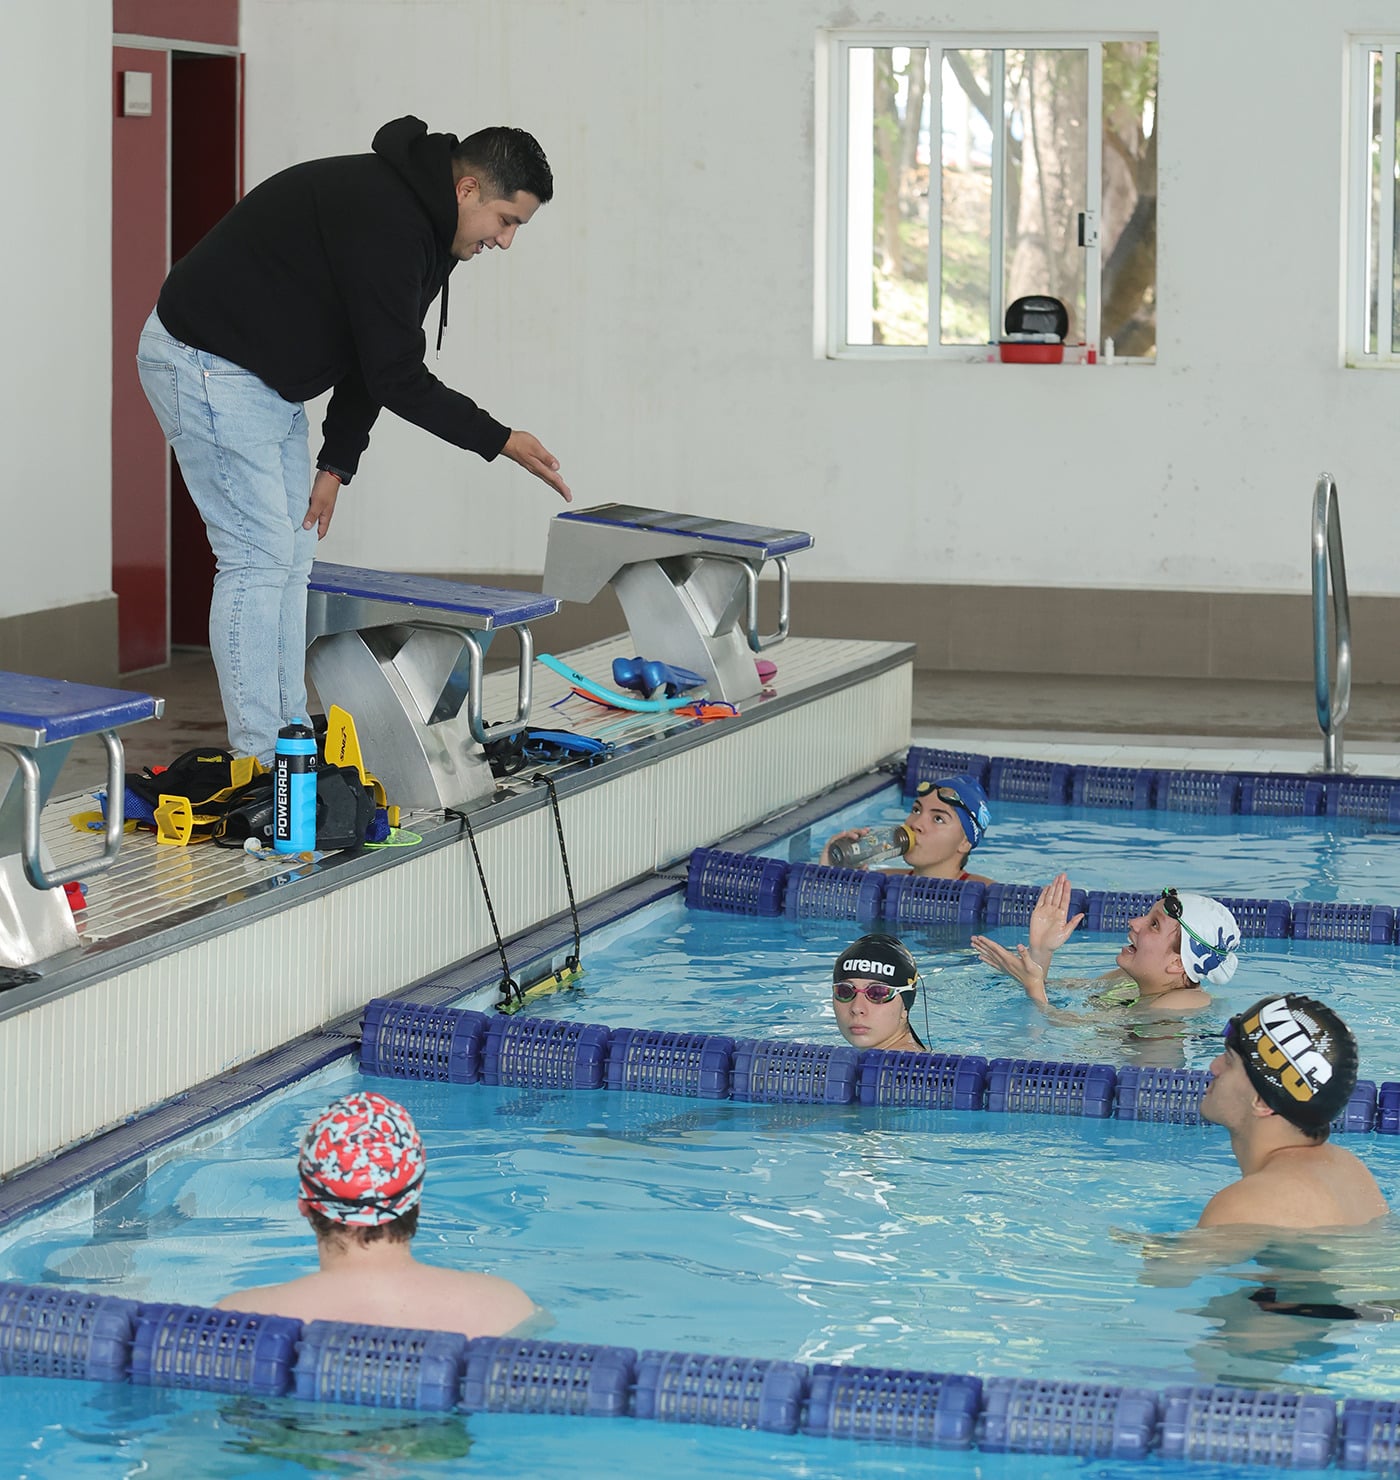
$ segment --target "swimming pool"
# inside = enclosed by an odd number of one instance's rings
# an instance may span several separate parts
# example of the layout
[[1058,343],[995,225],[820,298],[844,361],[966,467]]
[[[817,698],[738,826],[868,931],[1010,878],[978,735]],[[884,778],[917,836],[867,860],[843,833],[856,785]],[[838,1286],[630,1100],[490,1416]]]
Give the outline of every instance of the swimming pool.
[[[426,1232],[448,1259],[513,1277],[555,1312],[559,1338],[928,1369],[1143,1383],[1234,1379],[1379,1397],[1396,1383],[1396,1327],[1358,1323],[1323,1331],[1259,1313],[1246,1291],[1269,1278],[1319,1282],[1282,1250],[1271,1265],[1215,1271],[1178,1290],[1144,1283],[1139,1238],[1188,1226],[1208,1194],[1233,1174],[1227,1143],[1212,1129],[954,1113],[704,1103],[648,1096],[393,1083],[385,1086],[421,1118],[436,1175]],[[398,1416],[352,1411],[357,1450],[335,1457],[334,1422],[286,1403],[247,1403],[198,1394],[89,1389],[75,1416],[72,1384],[0,1382],[6,1413],[24,1403],[29,1425],[7,1435],[6,1451],[39,1455],[33,1475],[70,1473],[67,1465],[303,1475],[311,1464],[370,1465],[364,1447],[400,1445],[391,1474],[436,1474],[465,1443],[490,1473],[535,1473],[551,1462],[577,1474],[674,1464],[684,1473],[808,1474],[982,1473],[997,1460],[698,1430],[475,1415],[411,1428]],[[200,1160],[171,1162],[74,1233],[44,1227],[9,1243],[5,1276],[197,1302],[304,1267],[309,1244],[291,1207],[289,1150],[301,1124],[335,1092],[326,1079],[269,1106]],[[769,1037],[830,1038],[829,961],[855,930],[839,923],[785,925],[761,942],[752,921],[685,914],[669,906],[615,927],[588,944],[583,991],[536,1008],[617,1026],[708,1027]],[[1397,1298],[1389,1224],[1346,1239],[1328,1286],[1353,1299]],[[959,1026],[1004,1053],[1008,1035],[1037,1028],[1026,1002],[966,985],[948,990],[963,965],[951,960],[931,979],[935,1001],[980,999],[990,1014]],[[1143,1468],[1037,1457],[1012,1473],[1143,1474]],[[1385,1185],[1394,1185],[1394,1143],[1370,1137],[1363,1151]],[[219,1445],[217,1471],[192,1458],[211,1439]],[[1070,949],[1112,954],[1103,937]],[[439,1446],[441,1461],[403,1450]]]

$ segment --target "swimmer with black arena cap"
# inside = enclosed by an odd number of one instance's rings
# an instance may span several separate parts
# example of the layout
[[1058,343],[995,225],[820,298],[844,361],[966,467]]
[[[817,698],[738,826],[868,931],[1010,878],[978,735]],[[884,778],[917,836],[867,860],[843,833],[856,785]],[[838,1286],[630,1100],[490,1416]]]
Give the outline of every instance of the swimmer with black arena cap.
[[1372,1174],[1354,1154],[1328,1142],[1330,1124],[1347,1105],[1358,1076],[1358,1051],[1354,1036],[1334,1010],[1302,994],[1264,998],[1228,1021],[1223,1049],[1210,1066],[1211,1082],[1200,1104],[1203,1119],[1226,1127],[1242,1177],[1210,1198],[1198,1222],[1202,1228],[1234,1223],[1289,1228],[1345,1227],[1368,1223],[1387,1214],[1389,1208]]
[[911,952],[895,936],[874,934],[861,937],[839,954],[833,970],[833,1006],[839,1030],[848,1043],[858,1048],[916,1052],[928,1052],[909,1019],[920,985],[920,972]]

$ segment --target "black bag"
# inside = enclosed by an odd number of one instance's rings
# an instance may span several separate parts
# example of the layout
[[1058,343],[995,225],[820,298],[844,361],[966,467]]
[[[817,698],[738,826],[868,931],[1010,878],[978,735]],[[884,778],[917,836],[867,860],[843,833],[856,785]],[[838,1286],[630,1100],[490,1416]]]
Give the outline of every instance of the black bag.
[[364,844],[375,809],[374,797],[361,781],[356,768],[324,764],[317,769],[316,842],[317,849],[330,850],[355,848]]

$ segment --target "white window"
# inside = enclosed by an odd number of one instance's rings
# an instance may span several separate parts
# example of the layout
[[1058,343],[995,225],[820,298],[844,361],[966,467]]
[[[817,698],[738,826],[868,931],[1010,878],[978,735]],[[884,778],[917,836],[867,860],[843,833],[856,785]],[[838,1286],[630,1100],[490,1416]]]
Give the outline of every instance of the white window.
[[825,348],[832,355],[986,358],[987,346],[1002,337],[1007,304],[1032,293],[1059,298],[1069,314],[1068,342],[1104,351],[1110,339],[1116,358],[1152,359],[1156,350],[1157,47],[1151,37],[881,36],[833,32],[825,37],[827,113]]
[[1396,232],[1397,162],[1397,67],[1400,63],[1400,39],[1355,42],[1351,58],[1351,98],[1349,216],[1347,264],[1347,362],[1354,365],[1400,364],[1400,292],[1396,292],[1400,266]]

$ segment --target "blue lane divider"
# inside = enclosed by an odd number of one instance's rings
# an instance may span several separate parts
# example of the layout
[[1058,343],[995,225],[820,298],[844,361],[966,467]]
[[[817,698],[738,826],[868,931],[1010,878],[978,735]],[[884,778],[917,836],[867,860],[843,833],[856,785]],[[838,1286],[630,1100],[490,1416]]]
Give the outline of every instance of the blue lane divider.
[[0,1284],[0,1373],[161,1385],[405,1409],[647,1419],[911,1446],[1141,1460],[1154,1456],[1230,1466],[1393,1471],[1400,1456],[1400,1402],[1348,1399],[1340,1409],[1326,1396],[1214,1386],[1172,1386],[1162,1392],[1107,1384],[966,1375],[666,1351],[451,1333],[288,1318],[98,1297],[53,1287]]
[[488,1015],[377,999],[366,1008],[363,1021],[360,1062],[363,1072],[399,1077],[471,1084],[479,1078],[482,1046],[489,1023]]
[[826,1437],[967,1450],[972,1446],[977,1418],[982,1406],[983,1382],[975,1377],[893,1369],[820,1364],[813,1367],[802,1432],[813,1437]]
[[[604,1025],[494,1015],[489,1022],[480,1078],[461,1082],[532,1087],[625,1090],[762,1103],[822,1103],[1004,1111],[1200,1124],[1199,1101],[1210,1081],[1207,1071],[1163,1070],[1003,1058],[988,1061],[979,1055],[903,1052],[788,1041],[736,1040],[726,1035],[609,1028]],[[388,1062],[374,1050],[361,1056],[361,1072],[404,1078],[440,1079],[436,1058],[409,1041],[415,1031],[435,1043],[455,1034],[454,1022],[482,1016],[469,1010],[442,1008],[399,1024],[404,1041]],[[1340,1133],[1400,1134],[1400,1082],[1361,1080],[1331,1128]],[[382,1022],[378,998],[365,1011]]]
[[1272,773],[1268,774],[1247,774],[1241,777],[1238,807],[1241,815],[1319,816],[1324,810],[1325,786],[1319,778],[1293,774]]
[[985,1102],[989,1062],[982,1056],[896,1051],[867,1052],[861,1053],[857,1096],[861,1105],[914,1106],[931,1108],[981,1109]]
[[1160,1449],[1163,1458],[1234,1466],[1255,1465],[1294,1469],[1326,1468],[1336,1447],[1337,1410],[1334,1401],[1324,1397],[1219,1386],[1169,1387],[1164,1394]]
[[48,1287],[5,1283],[0,1284],[0,1374],[110,1381],[124,1379],[129,1370],[139,1302]]
[[797,1430],[808,1379],[808,1368],[796,1362],[645,1350],[639,1357],[633,1403],[635,1417],[671,1423],[693,1423],[794,1434]]
[[1236,773],[1212,771],[1160,770],[1156,772],[1155,803],[1156,809],[1205,814],[1227,815],[1237,811],[1242,778]]
[[1400,1133],[1400,1082],[1386,1081],[1381,1084],[1378,1094],[1376,1119],[1374,1129],[1379,1134],[1395,1135]]
[[[984,922],[986,928],[1011,927],[1026,928],[1041,890],[1038,886],[994,883],[986,887]],[[1087,911],[1089,899],[1085,890],[1072,888],[1066,914],[1066,919]]]
[[690,857],[686,894],[686,907],[762,916],[776,916],[782,912],[782,901],[789,865],[783,861],[716,849],[699,848]]
[[813,918],[853,920],[867,926],[881,920],[889,875],[883,871],[839,868],[805,863],[789,864],[783,891],[783,912],[788,918],[799,919]]
[[1348,778],[1330,781],[1325,794],[1325,813],[1330,817],[1346,817],[1371,822],[1395,822],[1395,801],[1400,785],[1388,778]]
[[481,1080],[488,1086],[522,1086],[589,1089],[603,1086],[607,1053],[611,1030],[605,1026],[544,1019],[495,1016],[491,1018],[483,1046]]
[[1027,1111],[1046,1114],[1106,1118],[1113,1116],[1118,1071],[1108,1065],[997,1058],[989,1061],[986,1108],[990,1111],[1005,1112]]
[[1395,931],[1395,910],[1388,906],[1309,901],[1297,901],[1293,908],[1293,935],[1294,939],[1344,941],[1370,945],[1387,944],[1393,940]]
[[1156,772],[1151,770],[1085,765],[1071,768],[1069,801],[1071,805],[1132,810],[1150,809],[1155,805]]
[[977,1421],[977,1445],[982,1450],[1139,1459],[1146,1459],[1156,1436],[1159,1414],[1159,1397],[1149,1390],[1098,1384],[994,1378],[983,1383],[983,1409]]
[[502,1337],[486,1337],[469,1341],[460,1405],[469,1412],[539,1413],[596,1417],[627,1417],[630,1395],[636,1379],[637,1352],[630,1348]]
[[987,886],[979,882],[935,879],[908,874],[896,874],[889,877],[885,888],[883,917],[886,923],[897,928],[925,928],[955,927],[969,932],[977,928],[984,916]]
[[[973,931],[1003,927],[1026,928],[1040,885],[931,879],[907,873],[835,869],[811,863],[793,863],[712,849],[699,849],[692,855],[686,902],[692,908],[753,915],[854,920],[865,926],[880,921],[893,930]],[[1373,945],[1395,944],[1400,926],[1400,911],[1392,906],[1220,896],[1237,917],[1244,938],[1328,940]],[[1109,891],[1072,889],[1068,914],[1085,913],[1081,929],[1088,933],[1124,934],[1131,920],[1147,913],[1159,897],[1155,891]]]
[[709,1099],[728,1099],[731,1092],[735,1040],[731,1037],[698,1033],[674,1033],[636,1029],[614,1029],[606,1056],[606,1085],[609,1090],[626,1090],[681,1095]]
[[1400,1403],[1393,1400],[1349,1399],[1343,1402],[1340,1431],[1336,1446],[1339,1468],[1348,1471],[1368,1471],[1389,1476],[1400,1467]]
[[989,756],[956,750],[921,747],[911,747],[907,753],[903,781],[903,793],[907,799],[916,795],[918,786],[924,782],[938,781],[965,774],[971,775],[986,789],[991,762]]
[[857,1096],[861,1051],[849,1046],[831,1046],[782,1041],[742,1040],[735,1043],[731,1098],[740,1101],[764,1103],[805,1103],[852,1104]]
[[1062,805],[1068,802],[1071,784],[1070,767],[1061,763],[1009,758],[993,758],[990,764],[986,789],[989,798],[995,801],[1023,802]]
[[169,1304],[141,1304],[131,1351],[130,1379],[134,1384],[280,1397],[290,1391],[292,1366],[303,1330],[301,1321],[288,1318]]
[[445,1412],[457,1406],[466,1365],[468,1337],[456,1333],[382,1327],[359,1323],[316,1321],[306,1324],[294,1371],[295,1395],[302,1400]]
[[1118,1069],[1116,1113],[1118,1119],[1198,1125],[1202,1123],[1199,1111],[1199,1102],[1210,1082],[1210,1073],[1204,1070],[1180,1070],[1126,1066]]

